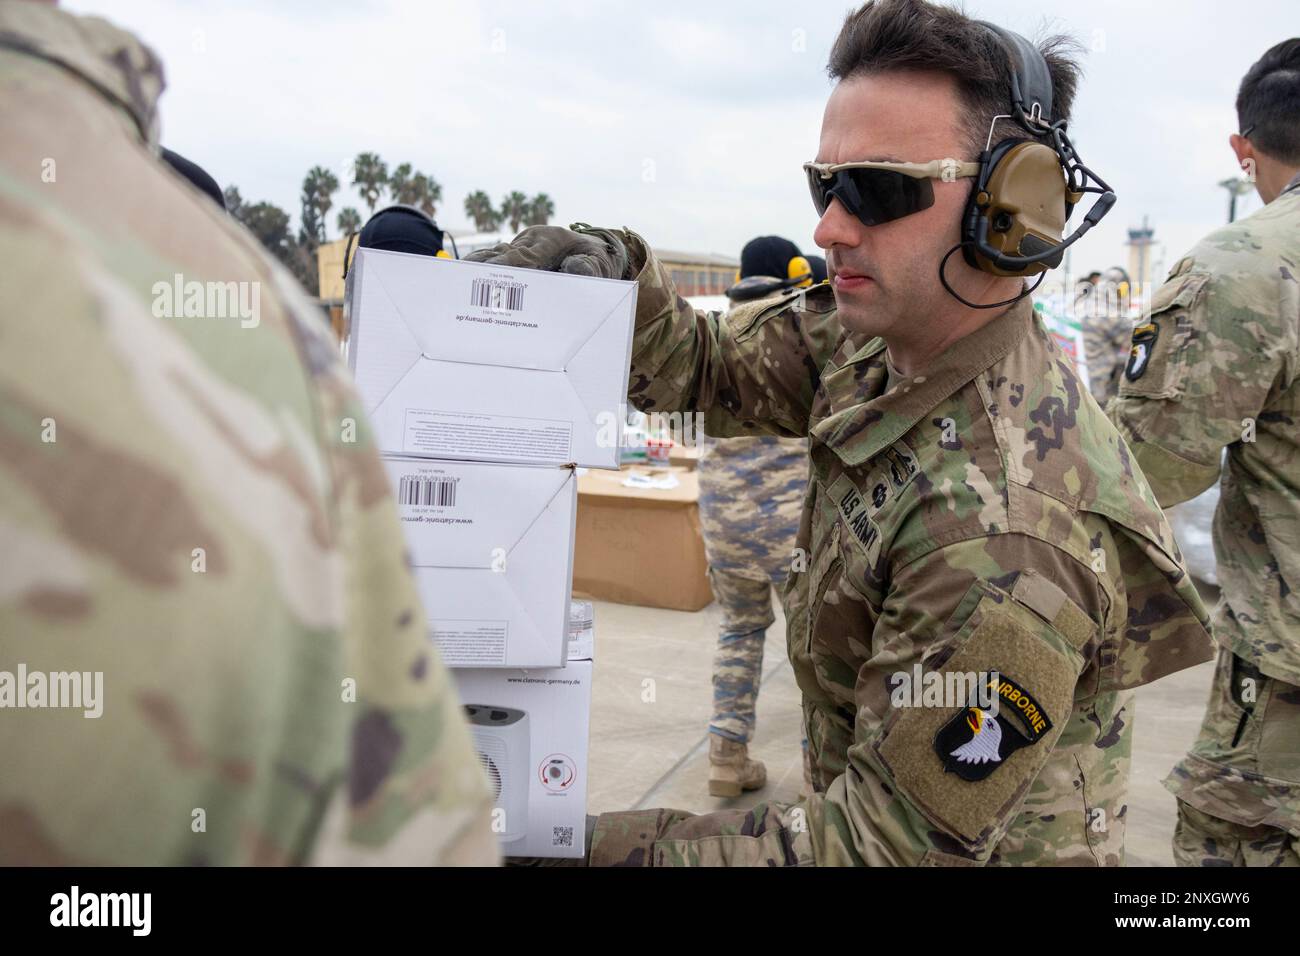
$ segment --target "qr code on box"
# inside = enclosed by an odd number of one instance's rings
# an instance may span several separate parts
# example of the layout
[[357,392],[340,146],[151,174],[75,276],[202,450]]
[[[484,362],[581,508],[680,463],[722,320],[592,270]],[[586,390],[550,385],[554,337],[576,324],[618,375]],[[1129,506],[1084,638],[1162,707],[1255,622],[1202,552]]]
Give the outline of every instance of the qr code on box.
[[553,826],[552,847],[572,847],[574,830],[573,826]]

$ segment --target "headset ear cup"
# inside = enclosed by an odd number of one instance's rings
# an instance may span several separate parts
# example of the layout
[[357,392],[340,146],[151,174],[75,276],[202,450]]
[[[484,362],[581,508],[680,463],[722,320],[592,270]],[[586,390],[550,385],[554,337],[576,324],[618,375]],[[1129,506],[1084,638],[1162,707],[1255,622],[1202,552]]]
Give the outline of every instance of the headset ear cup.
[[[998,276],[1031,276],[1059,265],[1059,255],[1050,255],[1055,247],[1060,246],[1069,210],[1066,180],[1057,153],[1050,147],[1032,140],[1012,139],[998,144],[983,163],[963,231],[964,252],[968,262],[981,271]],[[1030,256],[1043,256],[1039,260],[1023,265],[1006,260]]]
[[804,256],[795,256],[789,260],[787,267],[787,279],[793,279],[801,277],[807,277],[797,285],[801,286],[807,286],[812,284],[812,276],[813,270],[810,262]]
[[1008,139],[1000,142],[990,150],[986,150],[979,155],[980,169],[966,207],[961,236],[963,257],[969,266],[982,271],[991,272],[991,264],[976,252],[980,221],[985,218],[990,207],[991,198],[987,192],[987,186],[994,170],[1001,159],[1021,139]]

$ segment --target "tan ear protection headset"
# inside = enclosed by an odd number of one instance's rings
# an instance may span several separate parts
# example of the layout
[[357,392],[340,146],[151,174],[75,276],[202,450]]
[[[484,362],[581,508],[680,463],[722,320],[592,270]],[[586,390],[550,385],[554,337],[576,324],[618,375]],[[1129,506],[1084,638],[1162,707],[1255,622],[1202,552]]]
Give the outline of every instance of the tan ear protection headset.
[[[1067,135],[1065,120],[1053,121],[1052,77],[1047,63],[1035,46],[1022,36],[984,21],[977,21],[992,32],[1006,52],[1011,64],[1010,113],[993,118],[985,148],[978,158],[980,169],[963,217],[960,245],[949,251],[940,264],[940,278],[946,290],[965,305],[976,308],[992,308],[1010,304],[1031,293],[1038,283],[1008,301],[983,305],[967,302],[951,288],[943,273],[949,257],[960,247],[969,266],[1000,277],[1041,275],[1060,264],[1065,249],[1077,241],[1106,215],[1117,199],[1113,190],[1080,161]],[[1075,232],[1063,237],[1067,220],[1086,192],[1099,196]],[[1013,118],[1029,136],[1006,139],[992,146],[992,133],[999,119]]]

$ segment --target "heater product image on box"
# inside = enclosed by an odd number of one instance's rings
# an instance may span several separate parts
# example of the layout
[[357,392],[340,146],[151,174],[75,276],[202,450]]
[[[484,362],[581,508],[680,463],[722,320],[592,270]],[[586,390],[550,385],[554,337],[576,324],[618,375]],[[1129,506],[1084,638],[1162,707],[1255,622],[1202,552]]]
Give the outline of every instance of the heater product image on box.
[[568,791],[573,785],[577,778],[577,770],[573,760],[565,754],[552,754],[545,757],[538,769],[539,780],[545,789],[551,793],[562,793]]
[[504,828],[499,839],[504,843],[513,842],[525,836],[528,829],[528,792],[530,780],[530,735],[528,714],[521,709],[485,704],[465,704],[464,709],[470,724],[475,748],[489,780],[497,808],[504,813]]

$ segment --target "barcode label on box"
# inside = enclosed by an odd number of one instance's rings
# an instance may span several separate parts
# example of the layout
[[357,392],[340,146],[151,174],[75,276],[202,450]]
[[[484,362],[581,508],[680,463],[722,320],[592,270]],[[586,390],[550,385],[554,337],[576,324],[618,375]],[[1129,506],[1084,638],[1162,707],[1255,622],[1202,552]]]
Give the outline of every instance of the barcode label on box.
[[551,844],[554,847],[573,847],[574,828],[571,826],[554,826]]
[[458,478],[444,477],[435,478],[416,476],[404,476],[400,478],[398,499],[400,504],[410,506],[426,506],[455,507]]
[[525,287],[523,283],[495,279],[477,278],[472,281],[471,304],[483,308],[502,311],[518,311],[523,309],[523,295]]

